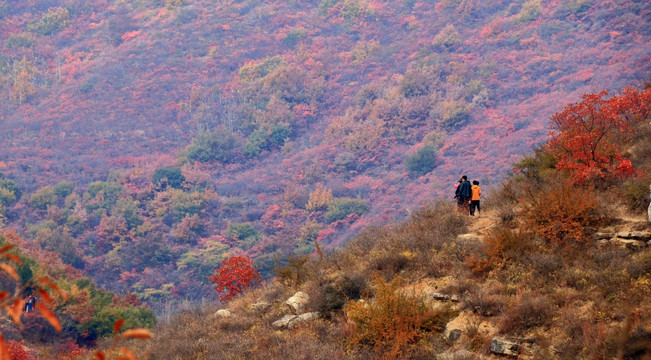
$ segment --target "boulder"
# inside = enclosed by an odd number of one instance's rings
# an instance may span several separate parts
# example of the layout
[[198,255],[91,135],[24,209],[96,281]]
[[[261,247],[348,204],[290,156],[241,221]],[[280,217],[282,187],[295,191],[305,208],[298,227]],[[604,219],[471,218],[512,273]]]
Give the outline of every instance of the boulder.
[[461,336],[462,332],[460,329],[454,329],[450,331],[449,331],[447,335],[447,339],[453,342],[457,341]]
[[494,337],[491,341],[490,346],[490,351],[496,354],[502,355],[517,356],[519,352],[520,348],[519,344],[513,341],[498,337]]
[[229,310],[223,309],[217,310],[214,314],[215,317],[231,317],[232,315],[232,314]]
[[300,291],[296,293],[285,302],[288,305],[293,309],[296,314],[298,314],[302,313],[305,307],[309,300],[309,296],[305,293]]
[[272,326],[277,329],[292,328],[296,326],[297,324],[318,318],[320,314],[317,312],[311,312],[298,315],[287,315],[276,321],[272,323]]
[[603,232],[598,232],[594,234],[593,235],[593,239],[596,240],[607,240],[611,239],[614,235],[613,233]]
[[291,321],[298,317],[296,316],[298,315],[285,315],[285,316],[278,320],[272,323],[272,327],[273,327],[277,329],[288,328]]

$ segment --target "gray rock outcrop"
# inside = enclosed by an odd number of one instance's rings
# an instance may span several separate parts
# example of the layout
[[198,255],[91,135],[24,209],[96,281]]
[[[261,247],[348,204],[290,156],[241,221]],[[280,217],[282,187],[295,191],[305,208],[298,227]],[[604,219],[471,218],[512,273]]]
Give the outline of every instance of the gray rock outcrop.
[[285,302],[288,305],[294,310],[295,314],[301,314],[305,308],[305,306],[308,302],[309,300],[309,296],[305,293],[300,291],[296,293]]
[[498,337],[494,337],[491,341],[490,346],[490,351],[496,354],[503,355],[513,356],[517,356],[520,350],[520,345],[513,341]]

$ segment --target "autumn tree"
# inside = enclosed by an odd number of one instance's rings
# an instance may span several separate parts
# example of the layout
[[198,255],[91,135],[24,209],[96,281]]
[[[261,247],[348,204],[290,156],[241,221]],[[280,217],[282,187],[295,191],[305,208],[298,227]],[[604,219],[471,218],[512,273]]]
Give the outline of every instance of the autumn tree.
[[558,112],[551,117],[552,130],[550,133],[551,139],[547,146],[557,159],[557,168],[562,170],[569,174],[575,183],[584,183],[610,179],[630,177],[636,173],[630,161],[622,152],[621,147],[629,141],[629,137],[634,131],[631,125],[635,122],[648,117],[651,100],[651,89],[640,91],[630,88],[625,88],[622,94],[606,99],[607,91],[583,95],[581,102],[567,105],[562,111]]
[[207,278],[215,285],[215,289],[219,294],[218,299],[221,301],[227,301],[241,293],[255,282],[261,283],[261,274],[256,270],[252,261],[249,257],[239,256],[235,256],[224,260],[219,268],[215,270],[214,274]]

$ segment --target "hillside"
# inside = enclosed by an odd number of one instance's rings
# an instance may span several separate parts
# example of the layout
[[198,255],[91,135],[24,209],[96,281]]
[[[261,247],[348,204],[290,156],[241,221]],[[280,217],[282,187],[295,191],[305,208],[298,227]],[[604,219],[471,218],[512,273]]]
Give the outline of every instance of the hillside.
[[434,196],[451,197],[452,186],[462,172],[479,179],[486,190],[504,178],[514,162],[548,138],[548,118],[569,102],[578,101],[581,94],[605,89],[616,95],[625,85],[639,86],[650,74],[651,6],[647,1],[500,1],[445,0],[439,1],[183,1],[5,1],[0,1],[0,117],[1,225],[13,229],[45,249],[61,253],[63,261],[93,276],[101,286],[125,293],[135,292],[151,303],[200,299],[212,293],[206,278],[224,259],[237,254],[250,254],[266,275],[290,255],[314,252],[315,242],[334,249],[370,225],[398,222]]
[[[258,286],[252,286],[218,308],[206,306],[181,313],[155,329],[157,335],[151,344],[137,347],[141,354],[148,347],[153,358],[258,359],[423,359],[456,360],[530,359],[565,360],[648,359],[651,355],[651,305],[646,300],[651,294],[651,220],[647,216],[651,163],[649,108],[651,91],[647,89],[643,117],[632,115],[630,104],[626,106],[629,119],[616,131],[606,130],[601,138],[574,132],[576,124],[559,130],[550,142],[516,164],[514,174],[482,200],[483,212],[472,217],[444,201],[436,201],[414,212],[406,221],[385,228],[368,228],[337,251],[326,253],[318,251],[311,257],[292,257],[286,267],[276,270],[277,278]],[[554,146],[569,131],[572,140],[591,139],[597,154],[613,145],[628,158],[601,159],[587,169],[568,165],[562,155],[573,148],[571,142],[563,143],[563,150]],[[599,115],[623,103],[617,96],[590,115],[583,116],[577,123],[597,125]],[[633,177],[620,173],[627,159],[637,171]],[[627,140],[614,142],[630,125],[635,134]],[[596,100],[588,98],[564,109],[574,111]],[[232,272],[234,280],[244,283],[243,272]],[[571,158],[578,165],[584,160],[577,154]],[[592,127],[598,133],[606,128]]]

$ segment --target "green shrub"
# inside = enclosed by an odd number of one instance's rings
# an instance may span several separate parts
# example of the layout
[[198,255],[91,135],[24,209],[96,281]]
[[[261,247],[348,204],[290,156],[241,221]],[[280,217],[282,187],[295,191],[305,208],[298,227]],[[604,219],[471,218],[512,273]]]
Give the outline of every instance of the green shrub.
[[154,173],[152,183],[163,188],[164,188],[168,185],[174,188],[180,188],[185,180],[180,168],[171,166],[156,169]]
[[240,80],[248,82],[253,81],[264,78],[266,76],[281,65],[286,65],[286,62],[279,56],[265,58],[261,63],[257,64],[249,64],[244,66],[240,68],[239,74]]
[[326,16],[330,8],[334,7],[334,6],[340,2],[342,1],[340,0],[322,0],[318,7],[319,12],[322,16]]
[[399,86],[399,91],[407,98],[422,96],[429,94],[430,90],[430,87],[426,78],[417,73],[410,72],[405,74],[401,80]]
[[86,207],[89,212],[93,212],[97,211],[102,212],[108,212],[115,204],[117,200],[122,193],[123,189],[122,185],[112,182],[95,181],[89,184],[84,198],[95,200],[89,203],[88,203]]
[[0,1],[0,19],[3,19],[9,12],[9,5],[7,1]]
[[9,48],[14,48],[23,47],[28,48],[32,46],[36,43],[36,39],[30,34],[26,33],[20,33],[18,34],[11,34],[5,41],[5,46]]
[[44,35],[51,35],[62,30],[68,26],[70,15],[67,9],[60,7],[55,8],[51,8],[38,20],[27,26],[29,30]]
[[243,150],[243,154],[248,157],[254,157],[264,150],[270,151],[281,147],[284,143],[285,139],[289,138],[290,134],[290,130],[289,126],[275,124],[268,127],[258,128],[249,136]]
[[0,204],[1,206],[5,206],[16,201],[16,197],[15,193],[7,189],[0,187]]
[[57,203],[57,197],[52,186],[45,186],[33,193],[30,199],[30,204],[33,208],[41,210],[47,210],[47,206],[54,205]]
[[325,214],[325,220],[330,223],[340,220],[344,219],[348,216],[352,214],[356,214],[361,215],[368,211],[370,208],[367,202],[361,199],[345,198],[339,198],[332,200],[328,206],[328,210]]
[[53,189],[55,194],[59,197],[61,198],[65,198],[66,197],[72,193],[75,187],[76,186],[72,183],[67,181],[61,181],[55,185]]
[[421,176],[426,174],[433,170],[436,166],[437,162],[437,151],[436,147],[432,144],[427,143],[420,148],[413,155],[409,156],[405,159],[405,166],[406,168],[412,176]]
[[461,41],[460,35],[453,25],[448,24],[436,35],[433,41],[433,45],[438,48],[443,49],[450,49],[458,45]]
[[522,7],[518,16],[518,20],[522,22],[529,22],[535,20],[541,13],[541,9],[540,0],[529,0],[524,3]]
[[365,7],[360,1],[356,0],[344,0],[344,3],[342,11],[342,16],[347,20],[351,20],[356,18],[364,13]]
[[142,306],[135,307],[131,306],[115,306],[111,303],[98,307],[94,306],[95,310],[89,322],[78,324],[77,326],[80,333],[85,334],[86,341],[91,341],[112,334],[113,326],[118,319],[125,319],[124,328],[152,328],[156,323],[156,318],[152,310],[146,307]]
[[174,220],[179,221],[188,216],[192,216],[201,212],[204,208],[205,204],[205,200],[202,194],[198,192],[186,192],[176,189],[170,190],[170,200],[172,204],[172,211],[174,215]]
[[222,163],[229,163],[234,160],[232,153],[237,146],[237,141],[235,137],[231,132],[224,130],[218,130],[213,132],[203,132],[198,134],[180,155],[181,160],[185,162],[193,162],[197,161],[202,163],[214,161]]
[[354,153],[348,152],[343,152],[338,154],[337,154],[335,158],[333,163],[336,168],[338,172],[353,171],[357,170],[357,158]]
[[307,34],[305,30],[301,28],[296,28],[298,29],[293,29],[289,31],[286,37],[282,39],[282,43],[285,45],[290,47],[294,47],[298,42],[299,41],[307,36]]
[[238,246],[244,249],[248,249],[256,243],[261,239],[261,234],[249,223],[230,223],[227,228],[226,232],[226,236],[233,239],[237,242]]
[[467,123],[470,119],[470,113],[468,108],[465,102],[456,101],[445,104],[443,114],[439,124],[442,128],[448,131],[456,130]]

